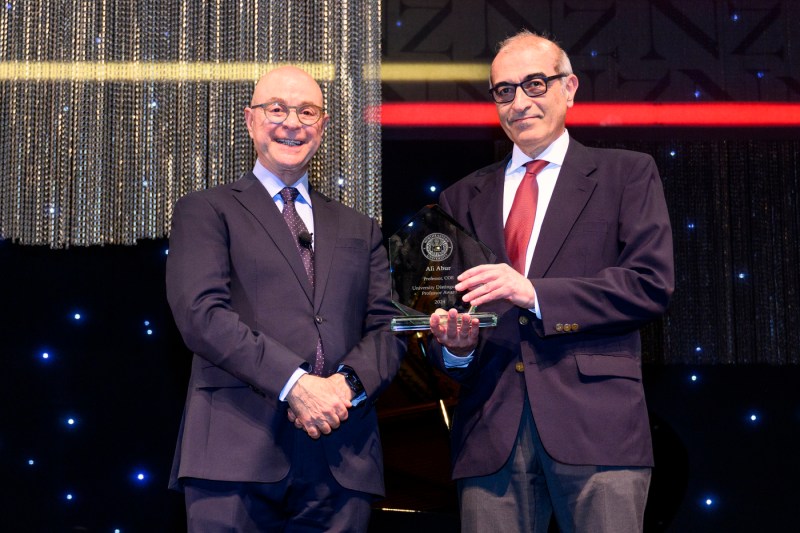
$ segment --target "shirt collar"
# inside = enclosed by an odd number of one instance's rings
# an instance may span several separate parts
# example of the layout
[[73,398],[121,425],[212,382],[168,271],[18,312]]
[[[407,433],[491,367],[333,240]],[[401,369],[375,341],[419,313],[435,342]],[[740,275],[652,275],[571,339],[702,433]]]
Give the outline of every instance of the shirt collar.
[[[263,166],[257,159],[253,169],[253,173],[268,192],[273,199],[280,194],[280,192],[286,185],[283,181]],[[299,195],[306,204],[311,205],[310,195],[308,181],[308,175],[306,172],[299,180],[290,186],[298,189]]]
[[[559,166],[563,164],[569,142],[569,134],[566,130],[538,156],[537,159],[542,159]],[[514,172],[527,163],[532,160],[529,156],[522,152],[522,150],[515,144],[513,147],[511,159],[507,168],[509,174]]]

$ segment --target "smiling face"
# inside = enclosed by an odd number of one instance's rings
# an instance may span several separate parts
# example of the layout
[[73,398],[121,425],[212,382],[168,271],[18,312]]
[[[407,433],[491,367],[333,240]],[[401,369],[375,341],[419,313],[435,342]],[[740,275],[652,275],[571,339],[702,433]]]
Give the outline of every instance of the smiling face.
[[[529,98],[520,88],[516,88],[515,100],[504,104],[496,104],[501,125],[508,136],[525,154],[535,159],[543,150],[564,132],[567,108],[572,107],[579,80],[573,73],[568,76],[550,82],[546,94]],[[561,73],[558,69],[561,57],[561,51],[556,45],[545,39],[531,35],[511,42],[499,51],[492,64],[491,71],[492,87],[502,83],[518,84],[534,75],[549,76]]]
[[[311,159],[319,147],[324,130],[330,118],[326,113],[315,125],[304,125],[299,121],[295,110],[290,109],[288,117],[280,125],[270,122],[261,108],[246,107],[245,118],[250,137],[252,138],[259,162],[287,185],[293,185],[307,170]],[[288,106],[300,106],[304,104],[312,104],[322,108],[323,104],[322,92],[316,81],[304,71],[294,67],[282,67],[271,71],[262,77],[256,85],[250,105],[255,105],[273,102],[280,102]]]

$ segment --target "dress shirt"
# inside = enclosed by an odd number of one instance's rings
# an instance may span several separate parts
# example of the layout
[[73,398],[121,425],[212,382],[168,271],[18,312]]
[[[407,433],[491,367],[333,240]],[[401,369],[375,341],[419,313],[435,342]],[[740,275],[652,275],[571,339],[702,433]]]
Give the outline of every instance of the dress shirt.
[[[558,178],[565,157],[569,142],[569,137],[566,130],[536,158],[548,161],[548,165],[543,168],[537,176],[539,191],[537,206],[531,237],[527,249],[525,263],[525,272],[528,272],[544,218]],[[513,148],[511,158],[506,168],[505,175],[503,197],[503,221],[504,227],[509,215],[516,192],[526,172],[525,164],[532,160],[515,144]],[[472,354],[465,356],[455,356],[443,347],[443,356],[446,367],[465,367],[472,361]],[[541,320],[541,312],[537,296],[534,291],[534,308],[530,310],[535,313],[537,317]]]
[[[298,189],[299,194],[295,201],[296,210],[312,237],[312,250],[313,248],[313,214],[308,185],[308,176],[306,172],[297,182],[289,186]],[[253,173],[269,193],[279,210],[283,213],[284,202],[279,192],[287,185],[256,160]],[[309,371],[299,366],[292,375],[280,392],[279,399],[284,402],[287,395],[298,379]]]

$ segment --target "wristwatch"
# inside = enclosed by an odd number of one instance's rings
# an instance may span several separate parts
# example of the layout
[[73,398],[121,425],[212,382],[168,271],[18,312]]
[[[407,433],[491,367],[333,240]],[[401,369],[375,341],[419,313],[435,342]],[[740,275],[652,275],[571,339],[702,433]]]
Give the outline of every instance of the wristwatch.
[[363,385],[358,377],[352,367],[343,364],[337,372],[338,373],[343,375],[347,384],[354,393],[354,398],[357,397],[365,391]]

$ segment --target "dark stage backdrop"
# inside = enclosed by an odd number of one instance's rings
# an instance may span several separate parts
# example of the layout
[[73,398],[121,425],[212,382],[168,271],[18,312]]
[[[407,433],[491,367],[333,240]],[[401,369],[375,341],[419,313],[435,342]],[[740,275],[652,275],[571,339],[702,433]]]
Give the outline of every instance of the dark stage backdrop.
[[[677,291],[667,317],[645,328],[645,384],[655,439],[657,465],[647,515],[647,531],[727,531],[782,530],[794,514],[789,503],[800,497],[791,477],[800,474],[797,452],[800,420],[798,309],[800,215],[798,211],[798,140],[742,138],[750,132],[709,133],[707,140],[667,131],[600,132],[576,129],[572,133],[585,144],[632,148],[653,154],[663,177],[674,228],[678,275]],[[133,245],[52,250],[0,241],[0,278],[3,284],[3,306],[0,312],[0,352],[7,382],[0,389],[0,515],[8,531],[180,531],[184,525],[181,497],[165,489],[191,359],[174,327],[163,293],[167,240],[154,240]],[[448,479],[447,434],[436,403],[440,397],[452,406],[451,388],[423,370],[427,367],[413,353],[380,404],[382,432],[385,438],[388,497],[379,506],[421,510],[420,516],[377,511],[373,531],[457,531],[454,490]],[[385,230],[388,235],[424,204],[434,202],[440,188],[502,155],[508,147],[499,131],[458,139],[454,132],[420,140],[403,139],[399,132],[385,137]]]

